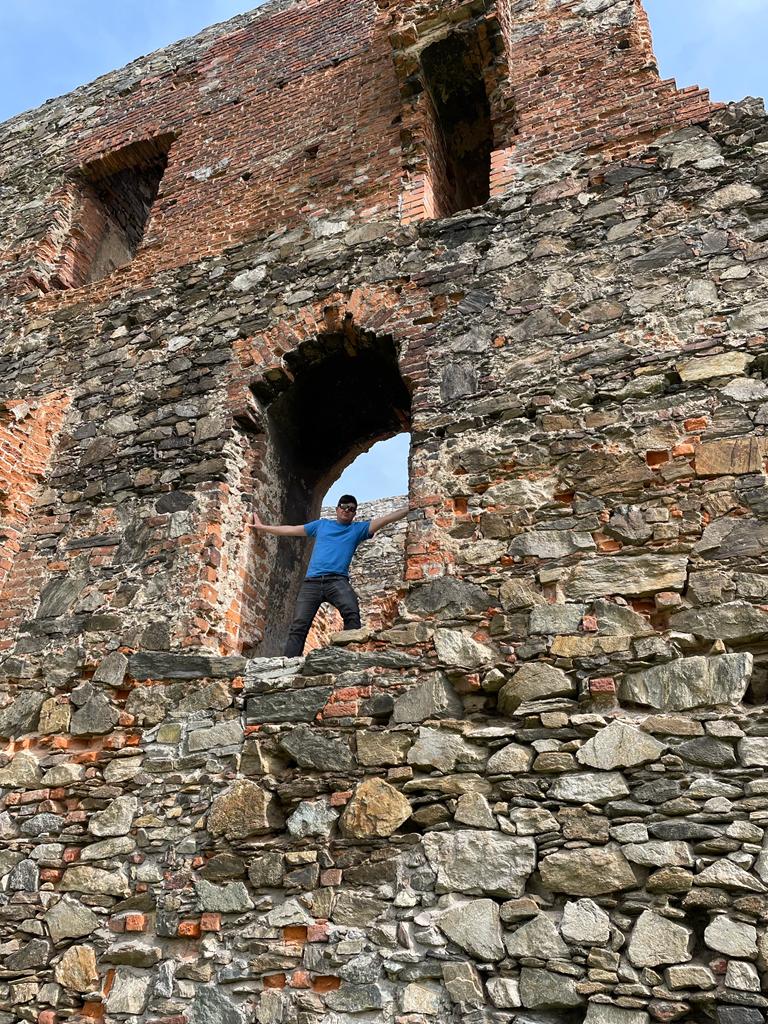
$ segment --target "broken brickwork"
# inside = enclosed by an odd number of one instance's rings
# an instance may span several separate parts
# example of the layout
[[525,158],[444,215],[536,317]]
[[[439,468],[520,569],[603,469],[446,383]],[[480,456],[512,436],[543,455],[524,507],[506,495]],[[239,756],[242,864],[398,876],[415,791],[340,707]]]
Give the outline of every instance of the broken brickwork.
[[[0,126],[0,465],[2,496],[0,759],[0,1024],[89,1020],[133,1024],[552,1024],[761,1024],[766,1012],[768,682],[766,201],[768,121],[757,100],[714,109],[703,92],[658,80],[645,16],[636,0],[376,0],[279,0],[148,57]],[[361,450],[405,430],[412,435],[403,563],[359,556],[371,621],[290,663],[278,655],[307,552],[245,528],[254,507],[266,522],[316,518],[328,486]]]

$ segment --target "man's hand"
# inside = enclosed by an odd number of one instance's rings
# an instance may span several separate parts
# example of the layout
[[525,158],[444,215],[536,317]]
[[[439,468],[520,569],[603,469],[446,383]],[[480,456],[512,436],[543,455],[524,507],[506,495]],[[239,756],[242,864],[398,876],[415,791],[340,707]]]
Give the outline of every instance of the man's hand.
[[373,519],[370,524],[369,529],[369,537],[373,537],[380,529],[390,524],[398,521],[406,517],[409,511],[409,506],[405,506],[386,515]]
[[264,529],[264,525],[257,514],[254,510],[252,517],[252,525],[254,529],[260,530]]

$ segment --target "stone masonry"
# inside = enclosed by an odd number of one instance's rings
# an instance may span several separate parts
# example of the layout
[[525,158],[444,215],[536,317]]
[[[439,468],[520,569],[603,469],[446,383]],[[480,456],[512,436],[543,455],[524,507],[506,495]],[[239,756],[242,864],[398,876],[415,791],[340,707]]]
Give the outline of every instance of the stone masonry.
[[[705,92],[659,79],[640,0],[276,0],[0,125],[0,1024],[652,1024],[764,1024],[768,1007],[768,475],[768,121],[759,100],[714,107]],[[253,507],[269,522],[315,519],[329,486],[360,451],[403,430],[412,435],[403,558],[360,549],[369,619],[361,633],[341,634],[292,662],[278,656],[308,549],[245,528]]]

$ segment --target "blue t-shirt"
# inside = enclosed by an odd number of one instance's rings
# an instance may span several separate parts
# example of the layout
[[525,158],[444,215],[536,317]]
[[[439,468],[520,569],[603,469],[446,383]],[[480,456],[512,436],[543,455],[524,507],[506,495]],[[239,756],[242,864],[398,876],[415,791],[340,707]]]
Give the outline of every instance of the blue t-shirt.
[[359,544],[369,537],[370,520],[343,524],[333,520],[316,520],[304,525],[304,530],[309,537],[315,538],[315,544],[307,571],[307,578],[334,573],[346,576],[353,556]]

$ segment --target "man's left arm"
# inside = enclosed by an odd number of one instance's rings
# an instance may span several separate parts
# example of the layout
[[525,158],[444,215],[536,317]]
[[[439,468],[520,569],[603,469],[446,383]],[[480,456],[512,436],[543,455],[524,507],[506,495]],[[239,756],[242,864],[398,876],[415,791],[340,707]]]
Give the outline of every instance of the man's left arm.
[[406,506],[380,517],[375,518],[370,522],[369,531],[369,537],[373,537],[379,530],[406,517],[409,511],[409,506]]

